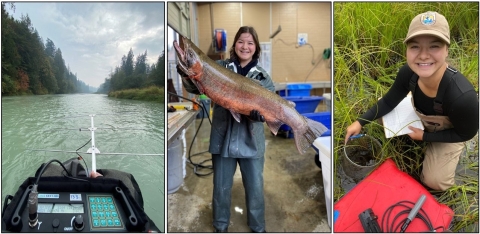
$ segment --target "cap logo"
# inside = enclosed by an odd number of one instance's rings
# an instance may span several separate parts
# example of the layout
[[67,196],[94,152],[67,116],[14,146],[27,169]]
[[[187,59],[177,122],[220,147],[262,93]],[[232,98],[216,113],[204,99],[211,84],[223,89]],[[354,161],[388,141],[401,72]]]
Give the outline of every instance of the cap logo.
[[435,24],[435,14],[433,13],[426,13],[421,16],[421,23],[425,25],[431,25]]

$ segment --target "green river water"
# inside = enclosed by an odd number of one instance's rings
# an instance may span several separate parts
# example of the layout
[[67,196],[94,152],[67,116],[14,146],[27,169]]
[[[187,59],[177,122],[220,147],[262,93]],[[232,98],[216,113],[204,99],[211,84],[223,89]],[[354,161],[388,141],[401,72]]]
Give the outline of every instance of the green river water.
[[[105,95],[97,94],[73,94],[71,95],[54,95],[2,97],[1,102],[1,166],[2,181],[1,181],[2,207],[4,199],[7,195],[14,195],[20,184],[29,176],[33,177],[37,169],[44,163],[52,159],[56,159],[63,162],[77,155],[69,153],[45,152],[34,151],[30,149],[41,149],[75,151],[89,141],[91,137],[91,131],[78,131],[79,127],[85,129],[91,126],[90,114],[95,114],[94,123],[96,128],[110,128],[95,130],[95,146],[103,153],[158,154],[162,156],[116,155],[97,155],[96,164],[98,169],[115,169],[130,173],[134,176],[143,194],[145,212],[163,232],[164,230],[165,201],[164,182],[164,106],[159,103],[110,98]],[[82,154],[89,168],[91,168],[91,154]],[[80,152],[86,152],[91,145],[89,142]]]

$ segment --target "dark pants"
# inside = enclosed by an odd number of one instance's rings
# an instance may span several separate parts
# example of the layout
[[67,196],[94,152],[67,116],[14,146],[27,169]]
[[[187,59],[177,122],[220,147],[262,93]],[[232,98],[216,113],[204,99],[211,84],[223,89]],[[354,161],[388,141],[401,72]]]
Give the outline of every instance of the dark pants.
[[214,173],[213,205],[213,226],[219,230],[224,230],[228,228],[230,218],[231,192],[233,184],[233,178],[236,170],[237,162],[240,166],[243,184],[245,189],[248,225],[254,232],[263,232],[265,229],[265,207],[263,189],[263,181],[264,157],[251,159],[241,158],[231,158],[221,157],[220,155],[214,154],[212,157]]

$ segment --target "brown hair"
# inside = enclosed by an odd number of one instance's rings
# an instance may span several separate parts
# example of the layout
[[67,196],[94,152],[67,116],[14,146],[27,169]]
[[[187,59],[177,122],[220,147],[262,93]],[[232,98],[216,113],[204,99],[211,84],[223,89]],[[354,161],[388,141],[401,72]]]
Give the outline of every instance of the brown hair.
[[258,38],[258,36],[254,28],[249,26],[243,26],[241,27],[240,27],[235,36],[233,45],[232,46],[229,52],[230,54],[230,59],[238,61],[238,57],[235,52],[235,45],[237,41],[242,33],[250,33],[252,36],[256,47],[254,55],[252,56],[252,60],[255,60],[259,58],[261,50]]

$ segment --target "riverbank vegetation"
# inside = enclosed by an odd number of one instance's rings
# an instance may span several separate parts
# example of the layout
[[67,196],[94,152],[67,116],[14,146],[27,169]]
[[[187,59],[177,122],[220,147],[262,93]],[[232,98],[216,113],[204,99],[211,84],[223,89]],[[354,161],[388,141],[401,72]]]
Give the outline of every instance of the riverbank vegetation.
[[[343,156],[343,146],[345,129],[387,92],[394,81],[398,69],[405,64],[405,47],[403,43],[410,23],[414,16],[420,13],[428,11],[437,11],[444,15],[449,22],[451,33],[451,44],[449,50],[449,64],[461,71],[472,83],[478,92],[478,57],[479,9],[478,2],[465,2],[417,3],[411,2],[393,3],[370,3],[352,2],[352,3],[334,3],[334,90],[335,95],[334,106],[334,174],[334,201],[338,201],[345,193],[341,184],[344,179],[338,177],[338,167]],[[431,192],[437,197],[439,202],[447,205],[454,210],[455,214],[451,229],[454,232],[478,232],[478,221],[479,217],[478,202],[478,135],[473,140],[467,143],[466,151],[461,158],[456,177],[456,185],[444,192]],[[374,122],[363,127],[362,132],[372,136],[382,142],[383,155],[394,160],[399,168],[418,180],[424,153],[424,143],[412,141],[408,137],[397,137],[386,139],[383,128],[380,124]]]
[[164,77],[165,68],[164,63],[166,54],[162,53],[154,64],[150,65],[146,63],[147,57],[147,51],[146,51],[135,58],[131,48],[127,55],[124,55],[121,60],[121,64],[114,69],[105,80],[98,90],[99,93],[107,93],[110,97],[140,100],[159,101],[163,102],[164,98]]
[[87,92],[91,92],[91,88],[83,82],[77,79],[77,75],[66,66],[63,58],[61,48],[56,48],[53,41],[47,38],[45,44],[28,16],[22,16],[21,20],[16,20],[6,11],[5,7],[16,7],[11,3],[2,2],[1,7],[1,15],[2,19],[1,28],[2,35],[1,40],[1,62],[1,90],[2,96],[7,95],[40,94],[57,94]]
[[110,97],[135,100],[152,101],[162,103],[164,103],[164,87],[151,86],[150,87],[139,89],[128,89],[110,92],[108,95]]

